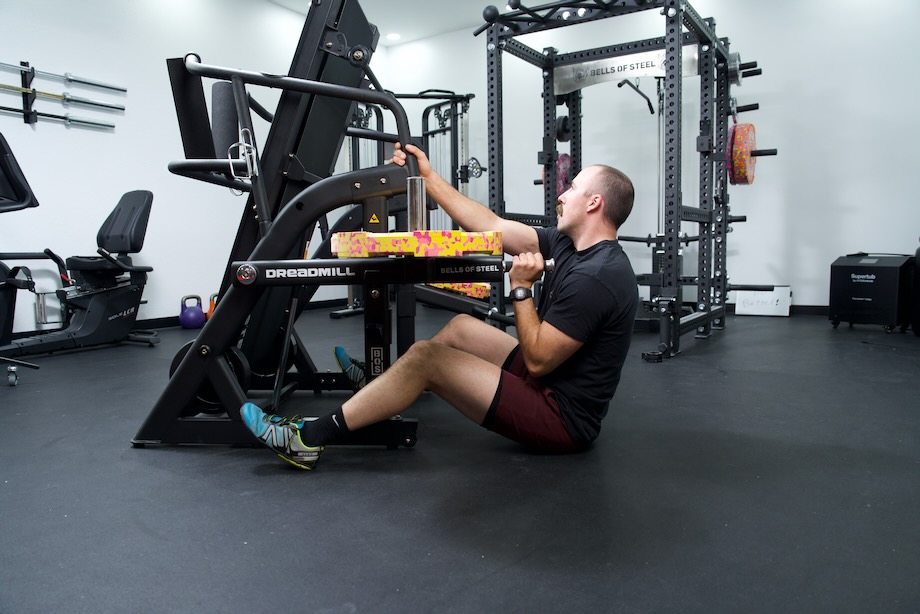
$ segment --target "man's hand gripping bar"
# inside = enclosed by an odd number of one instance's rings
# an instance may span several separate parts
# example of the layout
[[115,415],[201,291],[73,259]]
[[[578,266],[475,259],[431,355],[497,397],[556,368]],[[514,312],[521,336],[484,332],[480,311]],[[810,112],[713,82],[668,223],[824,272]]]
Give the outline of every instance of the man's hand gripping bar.
[[[549,259],[544,262],[544,272],[553,272],[555,264],[554,259]],[[509,272],[513,265],[513,261],[503,261],[503,272]]]

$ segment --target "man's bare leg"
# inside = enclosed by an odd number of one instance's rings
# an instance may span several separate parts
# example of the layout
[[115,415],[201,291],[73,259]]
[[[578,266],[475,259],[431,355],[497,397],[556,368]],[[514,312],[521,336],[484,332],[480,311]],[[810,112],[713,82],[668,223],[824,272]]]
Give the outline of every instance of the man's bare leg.
[[426,390],[432,391],[476,423],[481,425],[491,404],[498,386],[501,370],[499,366],[478,356],[432,340],[417,342],[384,373],[359,391],[341,406],[348,430],[354,430],[400,414],[407,408]]
[[505,360],[518,343],[516,338],[480,320],[468,315],[459,315],[454,318],[432,338],[432,341],[465,351],[498,366],[502,366]]
[[311,421],[287,420],[266,414],[256,405],[247,402],[241,409],[241,416],[251,432],[286,461],[302,469],[311,469],[317,461],[326,443],[335,439],[346,430],[354,430],[396,416],[407,408],[426,390],[434,392],[477,424],[482,424],[497,391],[501,375],[501,366],[517,342],[513,337],[468,316],[461,316],[454,319],[431,340],[417,342],[384,373],[362,389],[335,411]]

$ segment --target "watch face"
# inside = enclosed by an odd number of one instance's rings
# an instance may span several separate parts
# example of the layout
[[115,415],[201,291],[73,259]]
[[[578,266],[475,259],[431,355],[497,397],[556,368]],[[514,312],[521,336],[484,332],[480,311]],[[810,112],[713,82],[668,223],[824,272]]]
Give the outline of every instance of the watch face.
[[523,287],[519,287],[512,290],[512,299],[516,301],[523,300],[530,298],[532,294],[531,290]]

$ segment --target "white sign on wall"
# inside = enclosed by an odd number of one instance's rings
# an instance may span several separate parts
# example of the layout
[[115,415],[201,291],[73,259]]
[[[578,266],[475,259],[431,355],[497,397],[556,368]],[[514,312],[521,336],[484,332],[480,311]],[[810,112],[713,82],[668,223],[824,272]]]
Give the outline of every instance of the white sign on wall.
[[[559,95],[566,94],[598,83],[643,77],[665,77],[666,63],[665,50],[661,49],[624,56],[591,61],[578,64],[560,66],[554,69],[554,94]],[[681,56],[683,77],[699,75],[698,60],[698,45],[684,45]]]
[[792,299],[792,292],[790,286],[775,286],[773,291],[736,291],[735,311],[737,315],[789,316]]

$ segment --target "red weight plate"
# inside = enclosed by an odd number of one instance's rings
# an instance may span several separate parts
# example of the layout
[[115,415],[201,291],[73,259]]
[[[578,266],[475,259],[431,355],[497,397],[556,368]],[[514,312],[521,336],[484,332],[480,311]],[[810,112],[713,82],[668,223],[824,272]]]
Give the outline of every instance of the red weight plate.
[[729,178],[731,184],[741,184],[748,185],[754,183],[756,158],[751,154],[756,148],[756,136],[754,124],[740,123],[733,126],[730,133],[729,142],[730,159]]

